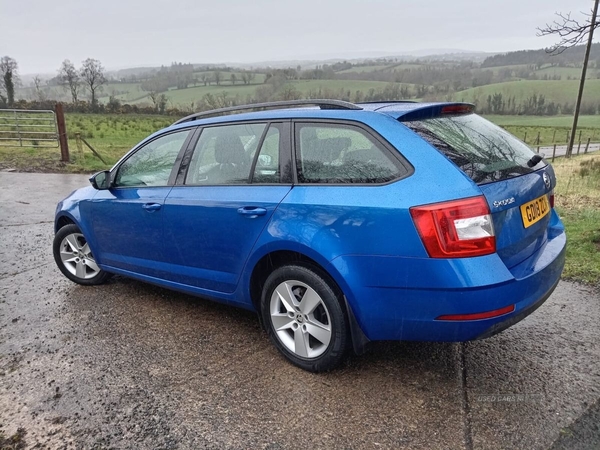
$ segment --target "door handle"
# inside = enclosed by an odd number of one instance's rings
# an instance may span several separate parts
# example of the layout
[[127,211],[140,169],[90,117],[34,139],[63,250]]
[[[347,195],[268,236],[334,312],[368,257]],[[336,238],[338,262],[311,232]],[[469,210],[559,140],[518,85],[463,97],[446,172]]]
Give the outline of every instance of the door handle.
[[149,212],[152,212],[160,210],[162,205],[158,203],[147,203],[143,205],[143,207],[144,209]]
[[252,218],[265,215],[267,212],[266,208],[250,206],[245,206],[247,207],[242,207],[237,210],[238,213],[245,216],[250,216],[248,217]]

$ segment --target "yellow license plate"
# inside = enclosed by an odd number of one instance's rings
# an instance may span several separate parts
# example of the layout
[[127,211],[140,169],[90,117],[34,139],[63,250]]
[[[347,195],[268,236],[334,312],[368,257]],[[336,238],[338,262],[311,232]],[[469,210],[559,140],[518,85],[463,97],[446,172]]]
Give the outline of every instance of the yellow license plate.
[[550,210],[550,207],[548,199],[546,195],[544,195],[534,200],[524,204],[520,206],[522,217],[523,223],[525,228],[529,227],[536,223],[548,214]]

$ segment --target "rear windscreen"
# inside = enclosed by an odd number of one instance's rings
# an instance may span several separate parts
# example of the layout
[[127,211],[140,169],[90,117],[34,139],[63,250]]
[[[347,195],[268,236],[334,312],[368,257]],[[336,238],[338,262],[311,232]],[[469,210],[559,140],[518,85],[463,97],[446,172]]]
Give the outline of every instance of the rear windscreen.
[[403,123],[440,151],[478,184],[483,184],[502,180],[529,173],[540,168],[546,163],[542,161],[530,168],[527,164],[535,154],[528,146],[501,128],[475,114],[467,114],[404,122]]

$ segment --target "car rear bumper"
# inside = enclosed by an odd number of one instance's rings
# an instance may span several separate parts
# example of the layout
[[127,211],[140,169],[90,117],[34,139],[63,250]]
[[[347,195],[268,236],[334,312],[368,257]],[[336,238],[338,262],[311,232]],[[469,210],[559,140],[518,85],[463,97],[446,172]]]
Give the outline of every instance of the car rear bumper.
[[[475,258],[450,260],[372,256],[345,256],[331,261],[346,280],[349,292],[348,299],[359,326],[369,340],[405,340],[458,342],[484,338],[497,333],[513,325],[537,309],[552,293],[559,281],[565,263],[566,238],[562,224],[558,222],[557,226],[549,231],[547,242],[534,254],[509,271],[497,254]],[[502,309],[514,304],[514,311],[486,319],[472,320],[438,320],[440,316],[483,313]]]

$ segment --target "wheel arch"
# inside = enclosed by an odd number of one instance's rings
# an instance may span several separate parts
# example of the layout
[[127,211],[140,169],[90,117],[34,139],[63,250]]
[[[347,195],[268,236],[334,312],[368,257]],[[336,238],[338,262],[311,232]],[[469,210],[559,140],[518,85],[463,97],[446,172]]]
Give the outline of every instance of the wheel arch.
[[74,218],[69,215],[65,214],[62,214],[55,219],[54,231],[55,233],[65,226],[71,224],[78,225],[74,219]]
[[[86,239],[96,258],[97,264],[102,264],[101,258],[97,248],[95,238],[91,224],[81,219],[78,209],[67,210],[60,210],[55,217],[54,224],[54,231],[55,235],[64,226],[72,224],[77,226]],[[73,211],[77,214],[72,214]]]
[[353,301],[352,292],[339,272],[327,261],[317,255],[310,248],[302,249],[297,248],[293,250],[287,249],[273,249],[263,254],[253,265],[247,281],[247,293],[261,321],[263,327],[260,311],[260,303],[263,286],[269,274],[279,267],[290,264],[296,264],[315,268],[319,272],[328,278],[342,294],[344,301],[341,306],[348,319],[354,351],[358,354],[364,353],[366,345],[369,341],[356,319],[352,305]]

